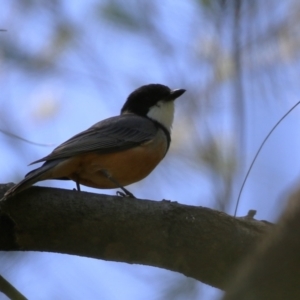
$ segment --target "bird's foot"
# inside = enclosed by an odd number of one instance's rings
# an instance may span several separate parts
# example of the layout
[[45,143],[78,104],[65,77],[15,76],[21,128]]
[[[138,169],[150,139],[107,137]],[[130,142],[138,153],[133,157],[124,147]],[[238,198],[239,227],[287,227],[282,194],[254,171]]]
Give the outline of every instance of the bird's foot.
[[132,193],[127,190],[123,192],[122,191],[118,191],[116,192],[117,196],[129,198],[136,198]]

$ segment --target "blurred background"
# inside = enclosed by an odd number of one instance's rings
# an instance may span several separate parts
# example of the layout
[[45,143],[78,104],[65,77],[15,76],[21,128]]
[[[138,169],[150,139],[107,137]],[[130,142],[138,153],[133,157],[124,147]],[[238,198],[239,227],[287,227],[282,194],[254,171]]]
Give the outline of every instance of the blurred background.
[[[65,140],[105,118],[118,114],[128,94],[141,85],[158,82],[174,88],[183,88],[188,91],[176,101],[176,112],[170,151],[162,163],[144,180],[128,187],[139,198],[158,200],[167,199],[190,205],[206,206],[233,214],[237,196],[246,172],[259,146],[272,127],[287,110],[300,100],[300,51],[300,2],[296,0],[277,1],[271,0],[187,0],[183,1],[101,0],[72,1],[68,0],[11,0],[1,5],[0,16],[0,35],[0,166],[0,183],[16,182],[22,179],[26,173],[35,167],[26,166],[31,162],[46,155]],[[164,299],[217,299],[222,295],[220,291],[176,273],[152,267],[101,261],[79,257],[49,253],[2,253],[0,257],[0,273],[29,299],[121,299],[159,300]],[[267,142],[252,171],[244,189],[237,215],[246,215],[249,209],[257,209],[257,219],[275,221],[284,208],[286,199],[299,178],[300,157],[299,120],[300,108],[297,108],[280,126]],[[75,186],[73,182],[45,181],[39,185],[71,189]],[[23,142],[4,133],[5,131],[44,145],[39,146]],[[97,190],[83,187],[87,192],[116,194],[116,190]]]

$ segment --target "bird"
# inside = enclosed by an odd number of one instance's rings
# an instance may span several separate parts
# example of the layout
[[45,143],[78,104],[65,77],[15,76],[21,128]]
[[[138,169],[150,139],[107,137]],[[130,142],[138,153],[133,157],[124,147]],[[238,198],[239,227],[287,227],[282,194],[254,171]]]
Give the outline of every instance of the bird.
[[97,123],[72,137],[57,147],[48,155],[29,164],[44,162],[41,166],[27,173],[24,179],[7,191],[2,200],[9,198],[28,188],[37,182],[50,179],[67,180],[73,180],[76,184],[77,190],[80,191],[80,185],[102,189],[121,189],[120,196],[135,197],[124,187],[141,180],[148,176],[166,155],[171,144],[171,130],[174,117],[174,100],[185,93],[186,89],[170,89],[167,85],[157,84],[148,84],[140,87],[133,91],[127,98],[121,110],[120,115],[108,118]]

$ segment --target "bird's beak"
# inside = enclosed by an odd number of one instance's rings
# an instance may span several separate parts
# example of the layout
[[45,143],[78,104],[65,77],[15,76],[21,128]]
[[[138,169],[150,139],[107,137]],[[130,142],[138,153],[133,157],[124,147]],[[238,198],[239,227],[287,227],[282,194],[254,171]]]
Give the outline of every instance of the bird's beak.
[[168,99],[169,101],[173,101],[177,98],[181,96],[186,90],[184,89],[176,89],[171,91],[169,96]]

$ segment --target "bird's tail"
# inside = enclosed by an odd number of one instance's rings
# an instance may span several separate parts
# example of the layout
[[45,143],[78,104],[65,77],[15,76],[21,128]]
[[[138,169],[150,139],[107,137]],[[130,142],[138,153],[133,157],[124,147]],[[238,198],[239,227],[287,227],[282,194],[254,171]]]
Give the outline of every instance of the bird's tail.
[[25,175],[25,178],[6,192],[1,200],[5,200],[26,189],[33,185],[35,183],[43,180],[48,179],[46,175],[47,172],[57,164],[56,160],[51,162],[47,162],[40,167],[36,169],[32,170],[32,171]]

